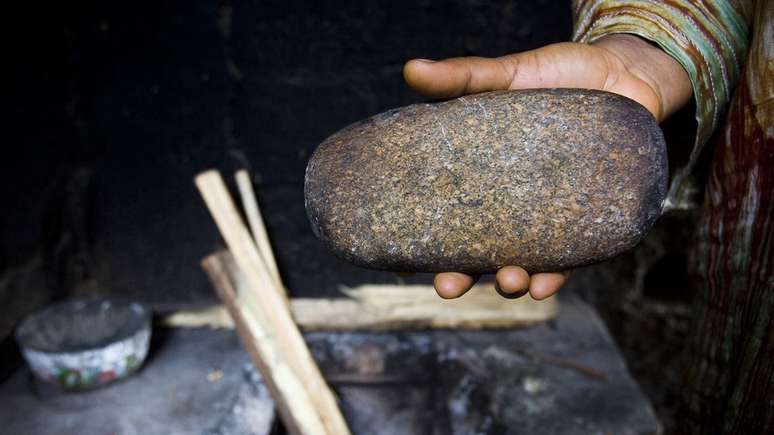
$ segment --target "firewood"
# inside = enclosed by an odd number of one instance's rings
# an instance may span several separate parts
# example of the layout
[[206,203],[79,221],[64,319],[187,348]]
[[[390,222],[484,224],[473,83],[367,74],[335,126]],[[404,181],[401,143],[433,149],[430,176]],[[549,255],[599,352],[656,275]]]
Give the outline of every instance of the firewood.
[[[254,323],[247,322],[243,327],[248,328],[254,336],[262,331],[271,336],[276,357],[283,359],[304,386],[325,428],[328,435],[345,435],[349,433],[346,423],[337,405],[336,398],[324,380],[294,320],[270,270],[250,236],[237,210],[221,176],[217,171],[207,171],[197,176],[195,181],[229,248],[239,269],[244,275],[248,291],[238,290],[238,299],[246,305],[245,309],[253,314],[245,319],[255,319]],[[262,326],[260,332],[253,328],[258,325]],[[275,373],[266,373],[270,376]]]
[[246,170],[240,170],[235,173],[235,178],[250,229],[261,256],[268,267],[271,274],[280,288],[284,288],[281,283],[281,279],[268,235],[264,223],[258,202],[257,201],[249,175]]
[[295,435],[311,435],[326,432],[311,399],[298,376],[294,373],[280,353],[281,346],[261,310],[253,309],[254,303],[249,292],[239,292],[233,285],[226,265],[217,258],[212,256],[202,260],[202,265],[213,284],[218,295],[224,303],[232,321],[236,326],[242,342],[262,375],[263,380],[270,392],[276,407],[288,431]]
[[[523,327],[555,318],[560,308],[555,296],[540,302],[527,296],[514,300],[506,300],[496,294],[492,284],[478,284],[462,297],[452,300],[440,299],[430,285],[381,285],[373,284],[343,290],[347,298],[290,298],[290,307],[293,317],[300,328],[306,331],[377,331],[419,329],[486,329]],[[204,326],[234,328],[233,324],[222,307],[213,307],[206,310],[176,312],[165,319],[166,325],[187,327]],[[231,285],[243,291],[249,287],[229,251],[223,251],[207,257],[225,265]]]

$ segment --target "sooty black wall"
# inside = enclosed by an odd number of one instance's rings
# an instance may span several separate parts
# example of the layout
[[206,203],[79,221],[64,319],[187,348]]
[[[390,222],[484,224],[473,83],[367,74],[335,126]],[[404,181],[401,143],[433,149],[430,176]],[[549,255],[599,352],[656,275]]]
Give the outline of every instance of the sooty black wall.
[[312,236],[303,209],[302,186],[305,163],[313,148],[336,129],[383,110],[421,100],[402,83],[402,63],[413,57],[438,58],[469,55],[495,56],[569,39],[571,24],[570,1],[483,1],[479,0],[319,1],[304,0],[220,2],[189,0],[161,2],[81,2],[56,6],[27,4],[9,12],[13,65],[10,136],[5,139],[1,188],[6,203],[0,221],[0,267],[7,278],[0,296],[8,304],[100,290],[140,298],[162,308],[212,301],[212,291],[199,267],[199,259],[223,245],[191,181],[196,172],[215,166],[230,175],[235,168],[248,167],[253,175],[286,281],[296,295],[332,294],[338,284],[397,280],[390,274],[365,271],[344,264],[325,252]]

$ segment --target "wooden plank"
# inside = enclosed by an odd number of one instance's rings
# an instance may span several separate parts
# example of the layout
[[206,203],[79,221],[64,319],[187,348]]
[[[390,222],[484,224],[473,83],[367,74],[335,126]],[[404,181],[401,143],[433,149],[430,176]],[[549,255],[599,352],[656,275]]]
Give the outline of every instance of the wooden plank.
[[270,328],[266,328],[267,320],[262,318],[259,310],[251,310],[244,296],[240,297],[230,278],[230,274],[227,270],[230,266],[223,263],[219,257],[211,256],[202,261],[202,266],[207,273],[218,295],[224,302],[228,317],[235,323],[243,345],[250,355],[262,375],[265,384],[270,391],[276,407],[288,431],[295,435],[314,435],[325,432],[325,430],[312,401],[300,380],[293,372],[279,352],[281,345],[276,342],[277,338]]
[[[291,312],[298,325],[306,331],[322,330],[353,331],[376,331],[431,328],[438,329],[486,329],[523,327],[555,318],[559,309],[558,300],[554,297],[541,301],[534,300],[527,296],[513,300],[504,299],[496,294],[491,284],[475,285],[465,296],[451,300],[440,299],[430,285],[399,286],[395,285],[368,285],[342,290],[349,298],[330,299],[314,298],[291,298],[290,303]],[[213,307],[206,310],[178,312],[167,317],[164,322],[170,326],[194,327],[203,326],[233,328],[233,324],[223,307]],[[231,285],[240,289],[247,289],[247,284],[229,251],[222,251],[207,258],[217,258],[228,267]]]
[[207,171],[195,177],[195,182],[232,254],[238,268],[242,273],[247,284],[245,289],[236,289],[241,299],[243,293],[247,294],[246,300],[253,303],[250,308],[263,314],[271,332],[276,334],[277,342],[283,345],[282,352],[292,370],[299,378],[306,388],[329,435],[345,435],[349,433],[346,423],[338,407],[335,396],[326,383],[312,357],[280,291],[276,289],[276,283],[240,217],[222,178],[217,171]]
[[270,273],[279,287],[284,289],[268,235],[253,188],[248,172],[245,170],[240,170],[235,173],[235,178],[250,229],[261,256],[268,267]]

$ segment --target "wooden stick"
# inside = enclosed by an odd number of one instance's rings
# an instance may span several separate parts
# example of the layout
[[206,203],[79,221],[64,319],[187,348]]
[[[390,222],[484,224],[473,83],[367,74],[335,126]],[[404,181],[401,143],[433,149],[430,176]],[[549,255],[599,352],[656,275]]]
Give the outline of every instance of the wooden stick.
[[250,289],[256,296],[257,303],[255,308],[261,311],[277,336],[278,342],[285,346],[285,354],[291,368],[304,384],[329,435],[348,435],[349,431],[337,405],[335,397],[325,382],[298,329],[279,290],[275,289],[275,281],[260,255],[240,217],[221,177],[217,171],[208,171],[196,176],[195,181],[229,248]]
[[214,286],[218,295],[223,301],[236,326],[242,342],[259,370],[265,384],[271,393],[280,416],[289,432],[295,435],[316,435],[325,431],[322,422],[312,401],[300,380],[288,365],[279,351],[282,347],[276,340],[276,335],[266,327],[268,321],[261,315],[260,310],[251,310],[245,298],[250,292],[238,292],[233,285],[230,276],[234,274],[230,269],[235,267],[234,262],[224,263],[219,257],[211,256],[202,260],[202,265]]
[[551,319],[558,311],[556,300],[536,301],[528,297],[517,301],[505,301],[497,294],[492,286],[476,286],[460,298],[452,300],[440,299],[431,286],[409,286],[402,288],[395,286],[372,286],[384,290],[382,294],[357,295],[364,290],[352,291],[353,299],[291,299],[291,307],[298,324],[305,330],[372,331],[387,331],[413,329],[465,329],[469,330],[523,327]]
[[271,274],[280,288],[285,289],[281,284],[281,279],[271,245],[254,191],[250,177],[247,171],[243,169],[236,172],[235,177],[238,188],[249,226],[261,256],[268,267]]
[[[539,302],[527,296],[516,300],[505,300],[496,294],[491,284],[478,284],[462,297],[454,300],[445,300],[438,297],[430,285],[399,286],[395,285],[365,285],[344,291],[350,298],[291,298],[290,309],[297,324],[305,331],[323,330],[330,331],[376,331],[418,329],[484,329],[524,327],[555,318],[560,306],[556,297]],[[209,326],[213,327],[234,328],[233,323],[223,307],[213,307],[206,310],[177,312],[164,319],[164,325],[179,327]],[[229,251],[221,251],[207,258],[216,258],[223,264],[232,265],[228,268],[230,284],[241,292],[249,290],[244,276],[236,266]]]

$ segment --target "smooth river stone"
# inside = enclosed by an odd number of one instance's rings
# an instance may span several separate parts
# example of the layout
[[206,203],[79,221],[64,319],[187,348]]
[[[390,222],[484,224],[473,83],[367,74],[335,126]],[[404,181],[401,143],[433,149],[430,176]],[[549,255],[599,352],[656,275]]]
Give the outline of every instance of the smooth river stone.
[[637,245],[660,215],[667,188],[668,174],[665,143],[656,119],[642,106],[626,97],[604,92],[569,88],[493,92],[466,96],[436,104],[417,104],[388,111],[347,127],[325,140],[315,152],[307,166],[305,185],[306,208],[315,233],[333,253],[360,266],[394,271],[490,273],[505,265],[519,265],[531,272],[563,270],[607,259]]

